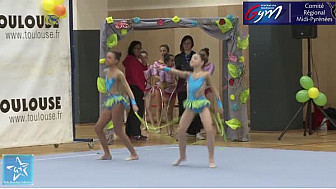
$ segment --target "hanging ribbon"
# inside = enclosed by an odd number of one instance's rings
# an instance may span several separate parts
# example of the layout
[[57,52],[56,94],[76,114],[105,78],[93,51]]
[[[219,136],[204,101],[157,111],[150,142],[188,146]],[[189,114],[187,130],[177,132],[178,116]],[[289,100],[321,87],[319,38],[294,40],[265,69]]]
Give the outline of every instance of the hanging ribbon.
[[169,122],[162,126],[158,127],[153,126],[145,122],[137,112],[134,112],[137,117],[139,120],[143,125],[147,125],[147,129],[150,131],[151,130],[155,131],[159,129],[167,127],[174,124],[175,122],[179,120],[179,116],[178,118],[173,120],[174,121]]

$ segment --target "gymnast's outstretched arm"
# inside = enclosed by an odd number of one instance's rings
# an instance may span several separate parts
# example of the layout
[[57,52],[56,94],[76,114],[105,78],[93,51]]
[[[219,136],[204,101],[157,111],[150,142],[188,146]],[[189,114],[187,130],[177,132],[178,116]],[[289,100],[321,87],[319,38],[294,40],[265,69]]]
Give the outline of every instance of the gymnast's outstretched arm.
[[158,68],[158,69],[163,70],[165,72],[169,72],[169,73],[177,76],[183,78],[187,78],[189,76],[190,72],[188,71],[181,71],[173,68],[161,66],[159,67]]

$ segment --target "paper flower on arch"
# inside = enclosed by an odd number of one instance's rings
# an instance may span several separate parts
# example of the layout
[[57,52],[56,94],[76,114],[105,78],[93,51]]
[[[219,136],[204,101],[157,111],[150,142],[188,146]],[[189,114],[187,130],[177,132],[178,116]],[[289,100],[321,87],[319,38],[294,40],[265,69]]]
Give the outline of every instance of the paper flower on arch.
[[180,18],[178,16],[174,16],[172,19],[173,22],[175,23],[179,23],[180,22]]
[[134,23],[137,24],[140,22],[140,18],[138,17],[134,17],[133,20]]
[[229,30],[233,28],[233,26],[231,22],[231,21],[226,18],[222,18],[224,19],[217,20],[216,23],[218,27],[221,31],[223,33],[225,33],[229,31]]
[[247,102],[249,95],[250,94],[249,89],[247,89],[243,91],[242,92],[240,95],[240,102],[241,104],[245,104]]
[[197,20],[193,20],[192,22],[192,26],[196,27],[198,25],[198,21]]
[[235,103],[234,103],[231,108],[232,111],[237,111],[239,108],[237,104]]
[[107,23],[110,24],[114,22],[112,17],[107,17],[106,20]]
[[164,25],[164,20],[162,19],[158,19],[157,21],[157,25],[161,26]]
[[122,36],[127,35],[128,32],[127,29],[121,29],[121,35],[124,35]]
[[241,38],[239,35],[237,38],[237,47],[240,49],[247,49],[247,48],[249,44],[249,35],[247,35],[245,39],[241,39]]
[[110,48],[115,47],[118,43],[118,37],[116,33],[115,33],[111,35],[107,38],[107,47]]

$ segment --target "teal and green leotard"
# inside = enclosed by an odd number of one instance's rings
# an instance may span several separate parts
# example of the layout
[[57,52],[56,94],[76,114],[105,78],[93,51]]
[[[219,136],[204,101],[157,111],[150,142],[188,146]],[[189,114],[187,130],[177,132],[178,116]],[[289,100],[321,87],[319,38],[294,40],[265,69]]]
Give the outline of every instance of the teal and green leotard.
[[199,113],[203,111],[205,107],[209,107],[210,105],[210,101],[206,99],[207,98],[203,95],[199,96],[196,97],[196,93],[200,90],[204,83],[205,79],[205,77],[201,77],[196,79],[193,78],[191,73],[190,72],[188,79],[188,94],[187,98],[184,102],[184,107],[187,109],[189,109],[196,113]]
[[108,92],[107,94],[107,98],[103,104],[104,108],[106,108],[110,110],[116,105],[121,103],[123,104],[125,108],[129,108],[129,102],[120,94],[113,94],[109,93],[109,92],[115,83],[115,78],[108,79],[106,76],[105,81],[106,91]]

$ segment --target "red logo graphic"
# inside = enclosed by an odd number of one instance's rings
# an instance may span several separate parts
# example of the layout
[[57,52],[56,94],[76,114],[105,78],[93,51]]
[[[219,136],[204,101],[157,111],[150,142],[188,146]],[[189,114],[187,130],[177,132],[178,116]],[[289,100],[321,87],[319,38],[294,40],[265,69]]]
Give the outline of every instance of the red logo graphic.
[[276,12],[275,18],[274,16],[275,21],[280,15],[283,7],[281,5],[276,7],[275,9],[275,7],[271,9],[262,9],[258,11],[253,11],[261,6],[262,5],[258,4],[252,7],[245,13],[244,18],[244,19],[248,21],[253,19],[258,15],[259,17],[252,23],[256,23],[260,21],[263,17],[267,17],[269,20]]
[[256,5],[250,8],[246,13],[244,18],[246,19],[244,20],[251,20],[259,13],[257,11],[253,11],[252,14],[252,16],[250,17],[248,17],[251,11],[261,6],[260,5],[259,3],[258,5]]

